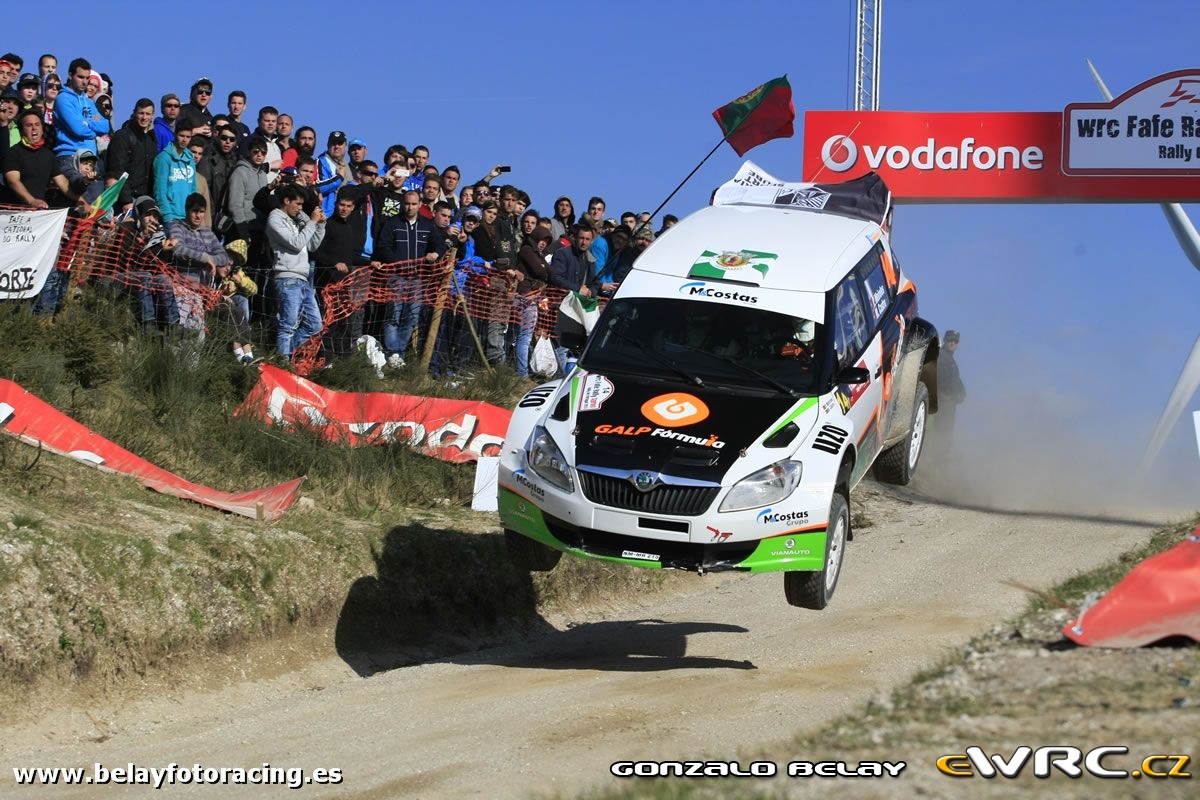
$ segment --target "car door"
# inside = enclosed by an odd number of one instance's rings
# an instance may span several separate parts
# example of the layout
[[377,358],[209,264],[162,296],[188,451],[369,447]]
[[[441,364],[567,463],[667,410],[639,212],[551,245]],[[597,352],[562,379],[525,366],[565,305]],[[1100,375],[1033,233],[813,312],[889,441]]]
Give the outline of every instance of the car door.
[[834,389],[841,412],[848,419],[857,453],[855,469],[850,482],[855,483],[877,455],[881,444],[880,417],[882,401],[882,347],[874,315],[867,304],[860,281],[854,271],[834,288],[833,304],[835,316],[834,345],[839,371],[849,367],[859,367],[867,370],[868,378],[864,384],[837,384]]
[[882,243],[877,243],[856,266],[854,272],[867,307],[871,336],[879,340],[880,363],[879,376],[881,399],[879,414],[880,446],[884,444],[896,403],[897,396],[893,391],[895,369],[899,360],[905,326],[904,318],[896,309],[896,281],[890,268],[889,257]]

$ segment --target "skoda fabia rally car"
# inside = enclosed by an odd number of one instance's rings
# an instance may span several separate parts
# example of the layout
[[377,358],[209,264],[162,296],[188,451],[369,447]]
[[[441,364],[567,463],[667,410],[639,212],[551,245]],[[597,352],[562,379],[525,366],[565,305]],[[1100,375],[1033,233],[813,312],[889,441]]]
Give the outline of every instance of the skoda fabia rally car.
[[562,553],[644,567],[713,571],[784,572],[786,600],[794,606],[823,609],[835,591],[851,529],[848,495],[873,465],[880,480],[906,485],[919,463],[929,414],[936,411],[937,331],[917,315],[916,290],[891,251],[888,232],[891,193],[874,173],[843,185],[780,182],[749,162],[714,195],[713,204],[680,222],[643,254],[597,321],[572,372],[565,379],[536,387],[517,403],[499,461],[499,507],[510,554],[526,570],[552,570]]

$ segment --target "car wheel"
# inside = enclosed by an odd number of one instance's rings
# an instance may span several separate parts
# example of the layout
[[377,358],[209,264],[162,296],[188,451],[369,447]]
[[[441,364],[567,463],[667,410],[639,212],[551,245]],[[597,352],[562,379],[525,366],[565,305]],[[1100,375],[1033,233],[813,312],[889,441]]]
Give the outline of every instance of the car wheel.
[[912,416],[908,432],[905,437],[880,455],[875,466],[875,475],[882,482],[906,486],[911,481],[920,458],[928,431],[928,413],[929,397],[928,390],[924,383],[918,382],[914,400]]
[[850,516],[846,497],[840,492],[835,492],[831,504],[826,538],[825,565],[821,571],[784,572],[784,585],[786,601],[792,606],[817,610],[822,610],[828,605],[836,589],[844,558],[845,547],[850,535]]
[[506,546],[510,560],[520,569],[533,572],[544,572],[553,570],[562,556],[562,552],[514,531],[504,530]]

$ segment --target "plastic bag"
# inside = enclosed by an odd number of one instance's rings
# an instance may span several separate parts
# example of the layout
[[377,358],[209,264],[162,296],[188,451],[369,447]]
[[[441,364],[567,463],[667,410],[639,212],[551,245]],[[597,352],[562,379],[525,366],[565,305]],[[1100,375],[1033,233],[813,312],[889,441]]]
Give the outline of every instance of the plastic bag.
[[558,365],[553,346],[548,337],[543,336],[538,338],[530,356],[529,370],[532,375],[548,378],[556,374]]

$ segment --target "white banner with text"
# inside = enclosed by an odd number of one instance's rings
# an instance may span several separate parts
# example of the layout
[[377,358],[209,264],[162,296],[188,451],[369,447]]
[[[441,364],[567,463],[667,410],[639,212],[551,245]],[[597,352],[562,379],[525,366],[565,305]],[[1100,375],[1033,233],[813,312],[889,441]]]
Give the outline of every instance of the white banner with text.
[[55,265],[68,212],[64,209],[39,211],[0,210],[0,299],[23,299],[37,296]]

